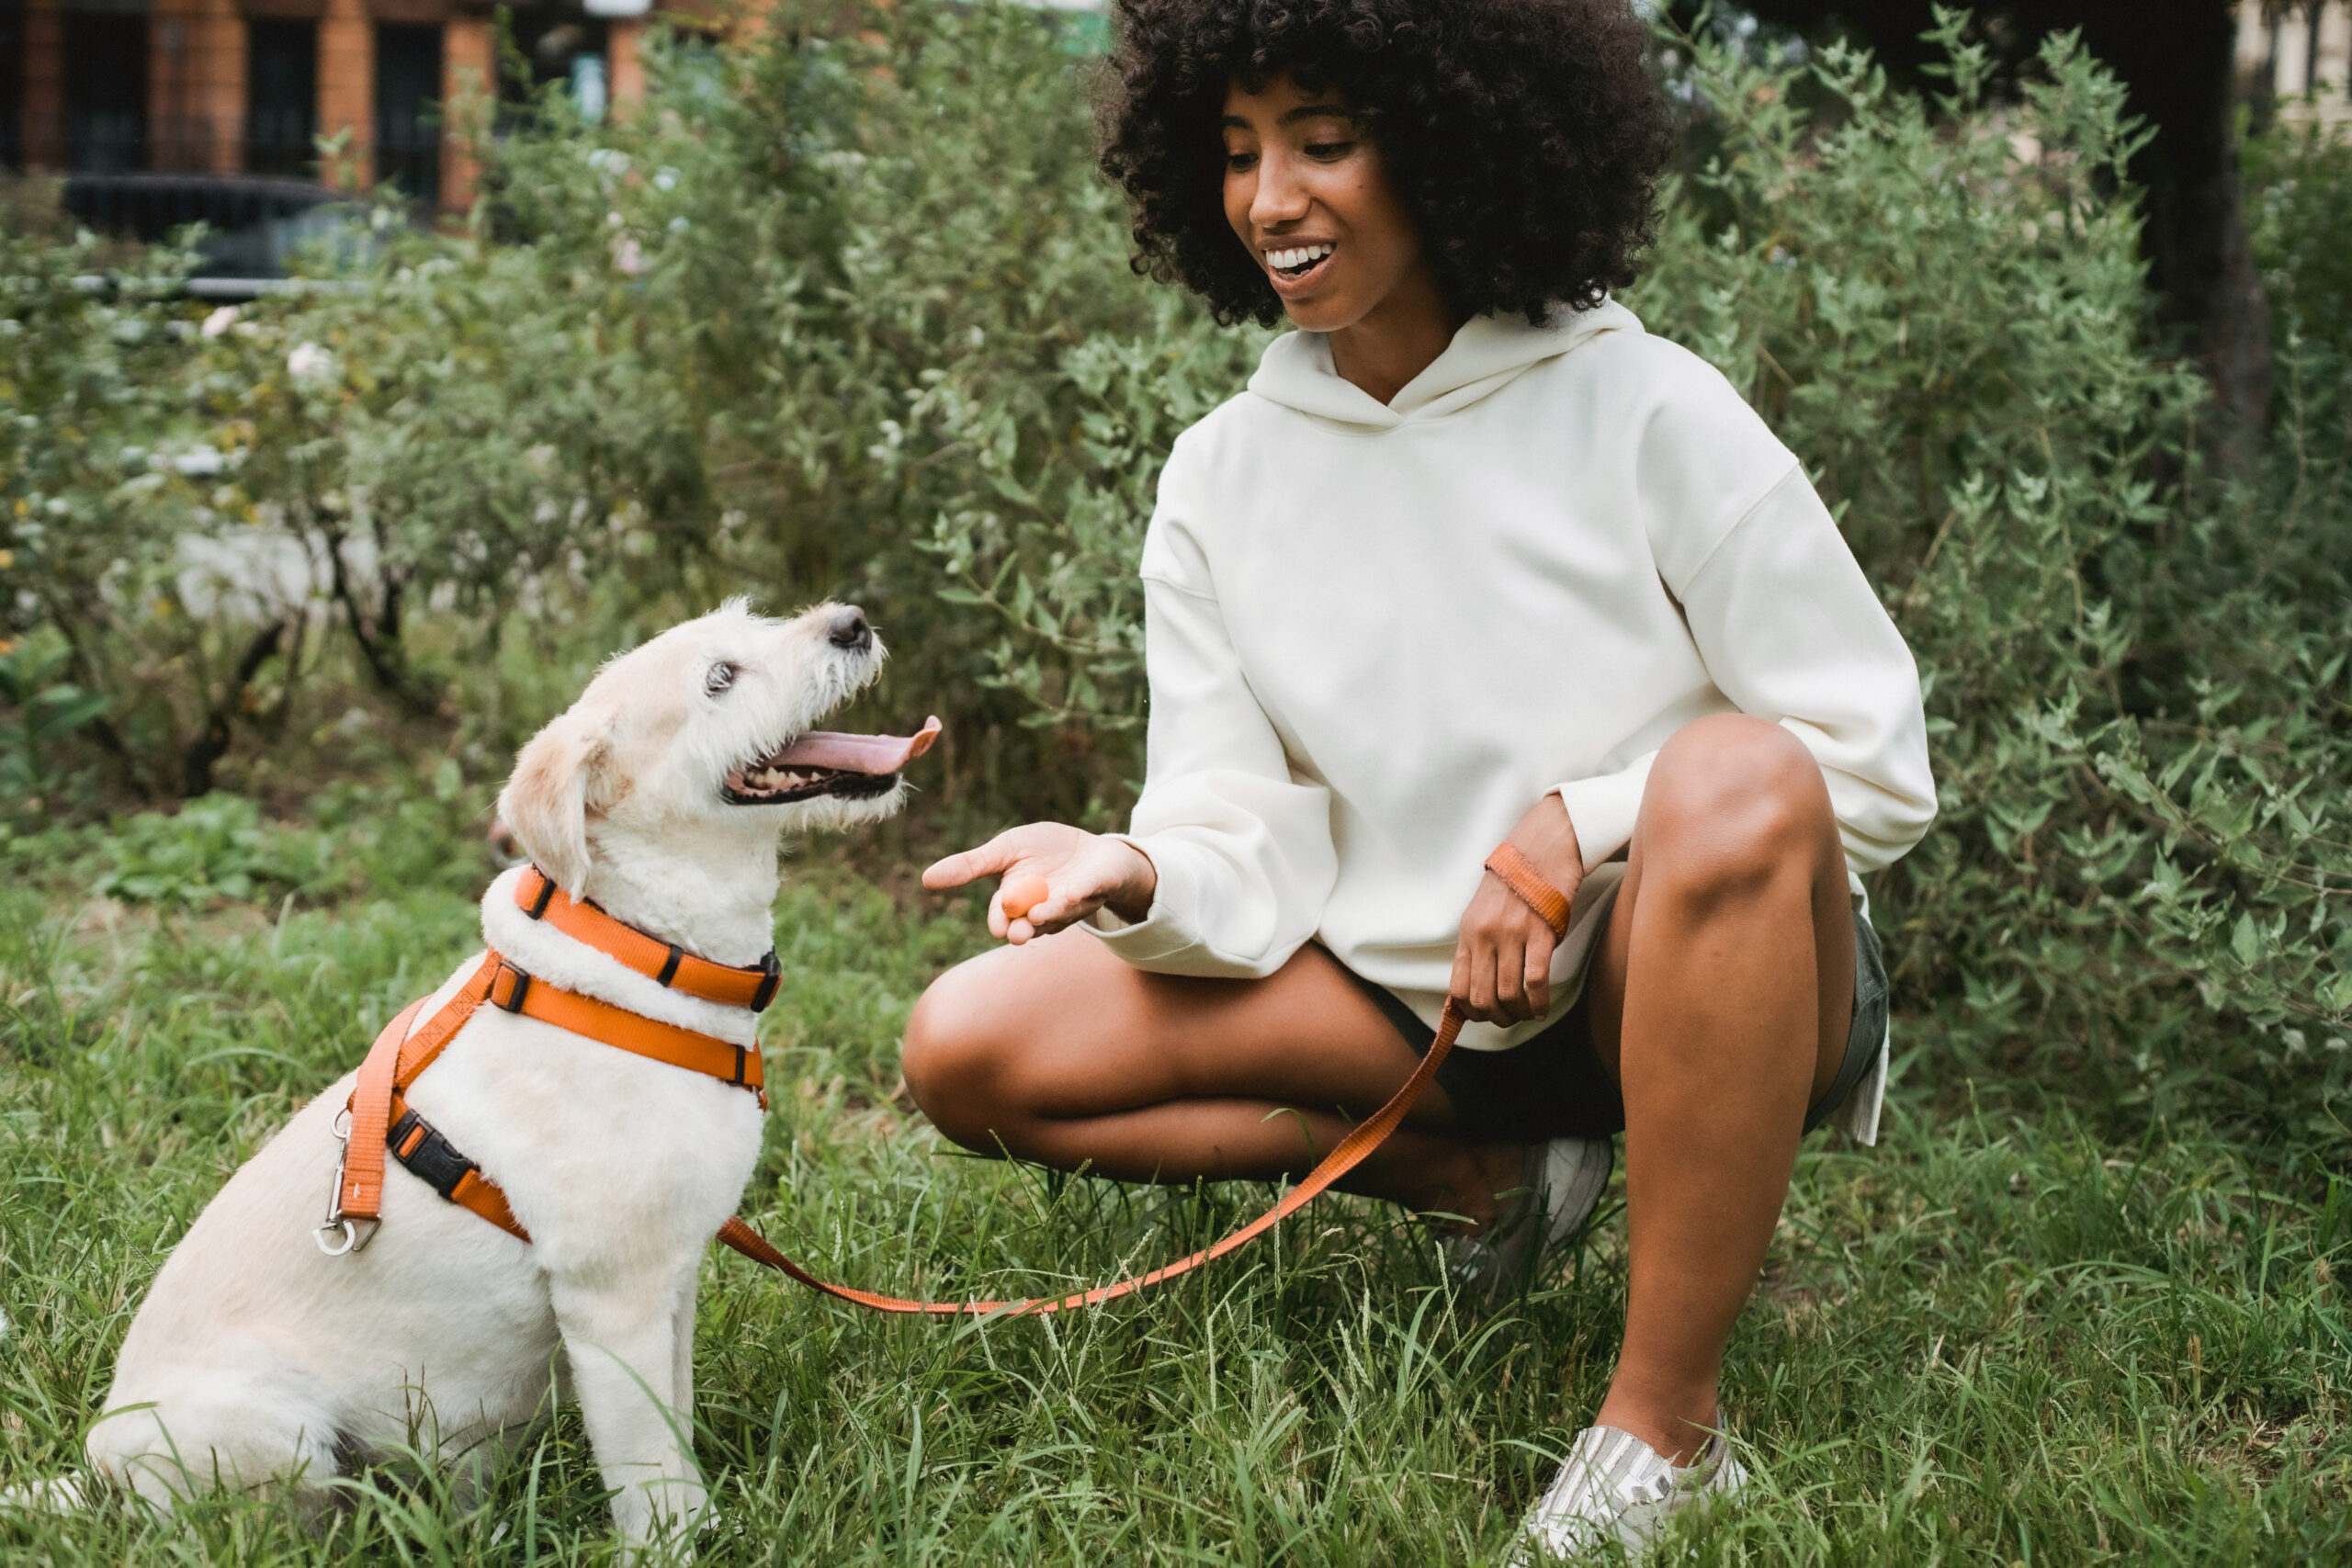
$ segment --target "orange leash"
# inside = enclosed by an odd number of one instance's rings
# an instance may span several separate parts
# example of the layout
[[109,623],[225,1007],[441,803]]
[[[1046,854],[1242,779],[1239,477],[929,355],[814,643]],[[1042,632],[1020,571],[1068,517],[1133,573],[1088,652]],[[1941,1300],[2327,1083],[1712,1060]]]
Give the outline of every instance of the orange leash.
[[1447,999],[1435,1039],[1412,1075],[1384,1107],[1349,1132],[1316,1168],[1270,1210],[1204,1249],[1151,1271],[1062,1297],[943,1303],[901,1299],[830,1283],[808,1274],[735,1216],[723,1225],[717,1238],[745,1257],[831,1297],[885,1314],[940,1315],[1037,1315],[1107,1303],[1183,1274],[1250,1243],[1306,1205],[1367,1158],[1396,1129],[1453,1048],[1464,1021],[1452,998]]
[[[1396,1130],[1455,1045],[1464,1020],[1454,998],[1446,999],[1435,1036],[1414,1072],[1380,1111],[1350,1131],[1320,1163],[1272,1209],[1204,1249],[1156,1269],[1067,1296],[955,1303],[924,1302],[890,1296],[831,1283],[809,1274],[735,1216],[723,1224],[717,1238],[741,1255],[827,1295],[883,1314],[936,1315],[1039,1315],[1106,1303],[1180,1276],[1248,1244],[1315,1199],[1371,1156]],[[1551,929],[1555,940],[1566,935],[1571,914],[1571,901],[1548,882],[1516,848],[1506,840],[1485,864]]]
[[[484,1001],[631,1052],[720,1078],[764,1097],[758,1053],[534,980],[492,951],[457,994],[410,1039],[408,1029],[424,1002],[412,1003],[381,1032],[362,1066],[346,1114],[345,1154],[337,1168],[335,1195],[318,1243],[332,1257],[363,1249],[380,1223],[380,1200],[388,1151],[442,1194],[528,1243],[499,1187],[404,1104],[401,1095]],[[1182,1275],[1250,1243],[1314,1200],[1370,1156],[1397,1129],[1453,1047],[1464,1021],[1455,1000],[1447,998],[1433,1042],[1410,1077],[1379,1111],[1350,1131],[1317,1166],[1267,1213],[1198,1252],[1150,1271],[1064,1296],[947,1303],[899,1298],[831,1283],[810,1275],[735,1215],[723,1224],[716,1238],[742,1256],[828,1296],[880,1313],[937,1316],[1035,1315],[1102,1304]],[[691,973],[666,956],[678,951],[559,894],[570,909],[550,919],[560,930],[640,969],[659,956],[673,976]],[[1566,931],[1570,903],[1506,841],[1486,864],[1560,937]],[[545,876],[532,867],[517,888],[518,900],[537,918],[550,908]],[[627,958],[603,944],[617,938],[582,916],[585,913],[651,946],[628,946]]]

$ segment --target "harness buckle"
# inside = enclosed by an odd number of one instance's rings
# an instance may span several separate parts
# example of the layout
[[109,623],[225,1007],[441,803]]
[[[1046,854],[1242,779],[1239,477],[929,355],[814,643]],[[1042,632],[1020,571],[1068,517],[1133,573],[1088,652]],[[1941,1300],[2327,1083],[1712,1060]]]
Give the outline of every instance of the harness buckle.
[[487,998],[492,1005],[512,1014],[522,1014],[533,977],[526,972],[502,958],[497,971],[492,976]]
[[749,1004],[749,1010],[756,1013],[763,1011],[774,1001],[780,986],[780,962],[775,952],[772,947],[761,961],[762,979]]
[[539,886],[536,897],[526,912],[530,919],[538,920],[544,917],[556,890],[556,885],[545,873],[534,865],[530,871],[539,878]]

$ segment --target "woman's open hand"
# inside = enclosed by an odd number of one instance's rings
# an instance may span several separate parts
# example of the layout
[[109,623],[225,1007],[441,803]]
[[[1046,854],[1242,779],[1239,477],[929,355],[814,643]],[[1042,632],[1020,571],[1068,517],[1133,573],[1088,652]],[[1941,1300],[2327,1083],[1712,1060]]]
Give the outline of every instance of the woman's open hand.
[[[1550,1010],[1550,964],[1557,941],[1548,925],[1498,876],[1487,871],[1463,918],[1450,990],[1468,1019],[1502,1024],[1540,1018]],[[1565,897],[1572,901],[1583,876],[1582,852],[1565,806],[1556,794],[1547,793],[1515,825],[1507,840]]]
[[990,935],[1017,944],[1068,926],[1104,907],[1128,921],[1145,919],[1157,888],[1156,871],[1148,857],[1123,840],[1095,834],[1064,824],[1040,821],[1008,829],[983,845],[940,860],[923,872],[923,886],[935,890],[959,887],[990,874],[1003,878],[989,904],[988,919]]

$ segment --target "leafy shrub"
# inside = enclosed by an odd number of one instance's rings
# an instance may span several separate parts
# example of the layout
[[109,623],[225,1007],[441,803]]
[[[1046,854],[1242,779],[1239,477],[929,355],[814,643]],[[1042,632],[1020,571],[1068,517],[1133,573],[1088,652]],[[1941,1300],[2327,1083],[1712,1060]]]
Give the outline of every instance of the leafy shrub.
[[110,865],[93,888],[98,895],[135,902],[201,907],[219,899],[245,900],[268,892],[297,892],[316,886],[328,876],[333,859],[322,837],[264,823],[255,802],[240,796],[215,793],[187,804],[175,814],[143,812],[130,818],[104,847]]
[[53,778],[42,761],[45,747],[69,737],[100,716],[108,703],[104,694],[85,692],[63,677],[69,653],[62,637],[46,626],[18,642],[0,642],[0,708],[13,710],[13,719],[0,727],[0,797],[15,802],[36,801]]
[[[1092,174],[1082,67],[1050,17],[1019,6],[906,3],[855,10],[786,5],[757,44],[719,52],[673,38],[652,50],[653,96],[636,115],[589,126],[550,95],[488,160],[494,194],[468,236],[392,238],[358,290],[284,299],[201,324],[131,290],[103,299],[70,288],[64,243],[6,239],[12,376],[87,428],[10,427],[11,585],[0,635],[54,626],[130,775],[192,789],[238,730],[290,746],[294,674],[335,652],[392,705],[461,732],[449,754],[485,777],[605,650],[733,591],[781,604],[837,592],[867,604],[896,652],[876,707],[950,719],[933,818],[1116,818],[1139,765],[1139,605],[1133,564],[1168,441],[1244,380],[1261,342],[1130,276],[1116,198]],[[2346,770],[2346,408],[2335,350],[2341,181],[2317,148],[2267,185],[2259,234],[2290,329],[2280,432],[2264,473],[2223,486],[2197,461],[2202,387],[2150,346],[2120,86],[2061,39],[2017,102],[1986,101],[1984,61],[1944,17],[1950,90],[1932,103],[1894,91],[1861,54],[1751,61],[1711,39],[1676,39],[1670,67],[1702,153],[1677,188],[1636,310],[1724,368],[1803,456],[1922,660],[1944,813],[1937,832],[1874,890],[1905,991],[1951,1044],[2091,1064],[2145,1099],[2208,1007],[2278,1032],[2221,1032],[2264,1061],[2290,1026],[2325,1036],[2352,1008],[2339,783]]]
[[2352,323],[2344,307],[2352,298],[2352,141],[2338,131],[2312,124],[2278,128],[2245,141],[2244,160],[2252,242],[2272,316],[2286,335],[2325,348],[2339,366],[2352,362]]

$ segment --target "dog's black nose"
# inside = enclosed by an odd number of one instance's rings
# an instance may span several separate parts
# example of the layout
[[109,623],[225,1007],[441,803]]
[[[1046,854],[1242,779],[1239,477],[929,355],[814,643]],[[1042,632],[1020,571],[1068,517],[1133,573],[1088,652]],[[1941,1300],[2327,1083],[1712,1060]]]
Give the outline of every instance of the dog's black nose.
[[831,644],[842,649],[861,652],[870,649],[873,643],[872,630],[862,609],[856,606],[845,606],[835,611],[831,619],[828,634]]

